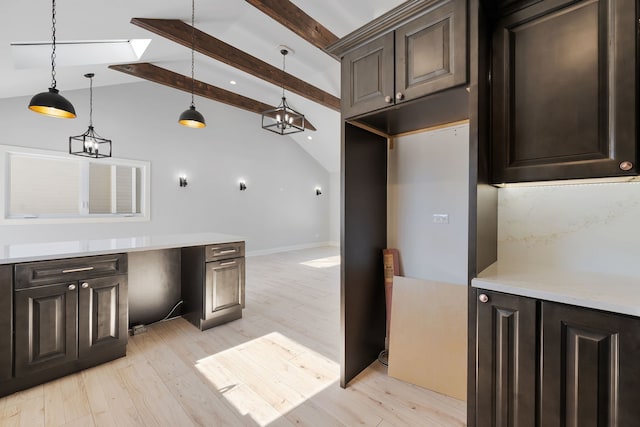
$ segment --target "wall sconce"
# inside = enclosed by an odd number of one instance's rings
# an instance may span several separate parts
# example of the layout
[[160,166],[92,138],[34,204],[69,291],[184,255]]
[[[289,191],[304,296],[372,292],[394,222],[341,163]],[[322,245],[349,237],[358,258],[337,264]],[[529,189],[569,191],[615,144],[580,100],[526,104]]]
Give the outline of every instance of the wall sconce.
[[322,190],[321,187],[317,187],[316,186],[315,191],[316,196],[320,196],[322,194]]
[[183,175],[179,177],[179,186],[182,187],[186,187],[188,184],[187,177],[184,175]]
[[245,181],[240,181],[239,183],[239,187],[240,191],[245,191],[247,188]]

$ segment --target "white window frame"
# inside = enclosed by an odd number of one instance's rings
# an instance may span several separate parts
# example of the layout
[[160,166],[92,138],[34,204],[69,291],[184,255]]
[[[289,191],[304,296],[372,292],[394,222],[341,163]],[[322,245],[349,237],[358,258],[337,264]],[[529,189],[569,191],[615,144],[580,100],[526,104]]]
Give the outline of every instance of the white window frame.
[[[151,162],[145,161],[117,158],[102,158],[98,159],[75,156],[61,152],[6,145],[0,145],[0,191],[2,191],[2,199],[0,203],[0,224],[10,225],[29,224],[99,223],[126,222],[141,222],[150,220],[150,176]],[[80,207],[78,214],[63,215],[52,215],[12,217],[9,210],[10,196],[10,166],[11,156],[21,156],[47,158],[76,162],[81,166],[83,176],[88,176],[89,164],[93,162],[112,166],[115,170],[115,166],[125,166],[140,169],[140,177],[141,181],[140,190],[140,213],[129,213],[89,214],[89,197],[88,180],[83,179],[79,184],[81,188],[79,201]],[[136,203],[137,195],[133,194],[133,211],[137,208]],[[112,201],[112,209],[115,209],[114,199]],[[115,174],[112,173],[112,179],[115,180]],[[111,197],[116,198],[114,192]],[[134,186],[136,179],[134,175]]]

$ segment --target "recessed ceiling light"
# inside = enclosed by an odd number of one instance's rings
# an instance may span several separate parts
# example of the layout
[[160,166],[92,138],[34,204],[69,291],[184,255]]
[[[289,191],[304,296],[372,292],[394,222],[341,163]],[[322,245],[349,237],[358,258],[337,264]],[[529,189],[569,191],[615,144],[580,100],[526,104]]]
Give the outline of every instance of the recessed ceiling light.
[[312,140],[314,138],[310,135],[308,136],[307,137],[308,140]]
[[231,85],[235,85],[238,83],[234,80],[230,80],[229,84],[230,83]]

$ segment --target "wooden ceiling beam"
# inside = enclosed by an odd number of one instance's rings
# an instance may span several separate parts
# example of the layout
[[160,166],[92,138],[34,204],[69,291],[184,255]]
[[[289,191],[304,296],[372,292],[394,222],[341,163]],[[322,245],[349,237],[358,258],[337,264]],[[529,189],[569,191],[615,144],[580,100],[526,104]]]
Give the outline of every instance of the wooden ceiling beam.
[[[194,49],[200,53],[236,68],[240,70],[278,86],[283,86],[290,91],[336,111],[340,111],[340,99],[288,73],[283,73],[281,69],[273,66],[202,31],[195,29]],[[192,26],[180,20],[172,19],[162,19],[132,18],[131,23],[189,48],[192,48]]]
[[[110,65],[109,68],[121,72],[180,90],[191,93],[192,83],[192,79],[188,77],[149,63],[133,63],[127,64]],[[195,79],[194,90],[194,94],[209,99],[259,114],[275,107],[215,86],[196,80]],[[317,130],[305,117],[305,128],[312,131]]]
[[324,51],[326,47],[338,41],[338,37],[317,21],[304,12],[289,0],[245,0],[249,3],[296,34],[310,43]]

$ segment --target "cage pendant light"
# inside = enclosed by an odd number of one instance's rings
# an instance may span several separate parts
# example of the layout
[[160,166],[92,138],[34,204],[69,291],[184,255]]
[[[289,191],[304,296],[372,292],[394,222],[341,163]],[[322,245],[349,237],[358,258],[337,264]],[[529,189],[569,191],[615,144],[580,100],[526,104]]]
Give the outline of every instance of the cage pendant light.
[[90,79],[90,104],[89,125],[87,131],[80,135],[69,137],[69,153],[75,155],[86,157],[99,158],[111,157],[112,153],[112,141],[101,137],[95,132],[92,119],[93,109],[93,97],[92,84],[95,73],[90,73],[83,75]]
[[52,81],[51,86],[47,92],[39,93],[33,96],[29,104],[28,108],[34,112],[53,117],[64,118],[76,118],[75,110],[72,104],[60,94],[56,87],[55,69],[56,47],[56,1],[52,0],[52,42],[51,65],[51,71]]
[[284,49],[279,50],[283,57],[282,76],[283,74],[282,95],[280,104],[274,109],[267,110],[262,113],[262,128],[281,135],[285,135],[305,131],[305,116],[290,107],[286,101],[284,84],[285,70],[285,58],[288,53],[288,49]]
[[191,19],[192,35],[191,58],[191,106],[179,116],[179,123],[184,126],[192,128],[204,128],[206,125],[203,115],[196,110],[194,102],[194,91],[195,87],[194,72],[194,58],[195,36],[195,29],[194,25],[195,17],[195,0],[192,0],[192,12]]

